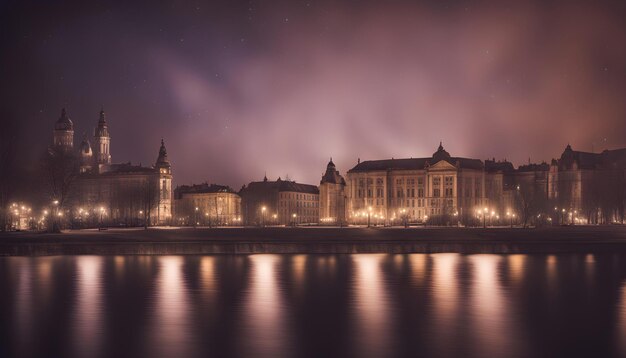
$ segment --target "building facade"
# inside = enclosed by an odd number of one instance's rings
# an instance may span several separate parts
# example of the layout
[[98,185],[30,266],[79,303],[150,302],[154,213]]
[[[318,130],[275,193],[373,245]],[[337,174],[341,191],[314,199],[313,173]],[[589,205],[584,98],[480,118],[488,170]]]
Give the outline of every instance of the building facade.
[[319,223],[319,190],[317,186],[299,183],[279,178],[275,181],[268,181],[266,176],[262,181],[252,182],[242,188],[239,193],[242,199],[242,211],[244,223],[248,225],[285,225],[314,224]]
[[[367,218],[370,222],[373,216],[378,222],[390,224],[404,220],[411,222],[421,222],[442,220],[453,222],[474,217],[486,208],[491,212],[500,202],[499,194],[502,180],[502,173],[485,171],[485,165],[481,160],[458,157],[453,157],[440,145],[430,158],[390,159],[358,162],[347,174],[347,209],[349,222],[362,222]],[[487,196],[487,186],[491,186],[492,196]]]
[[319,187],[319,208],[320,224],[329,225],[343,225],[346,221],[346,206],[347,202],[346,189],[346,182],[337,169],[331,158],[327,166],[326,171],[322,176]]
[[241,208],[241,198],[231,187],[205,183],[197,185],[185,185],[177,187],[174,191],[175,200],[174,205],[175,221],[177,225],[205,225],[209,226],[242,225]]
[[[127,163],[111,164],[110,145],[111,140],[104,111],[101,109],[94,135],[95,151],[87,138],[83,138],[75,158],[78,162],[75,178],[72,182],[65,208],[71,217],[72,221],[82,223],[88,226],[97,224],[130,225],[145,225],[166,224],[172,221],[172,172],[165,145],[162,139],[157,160],[153,166],[147,167]],[[53,148],[68,152],[73,152],[73,123],[63,108],[60,118],[55,122]]]
[[624,221],[626,201],[626,149],[606,150],[599,153],[576,151],[568,144],[559,159],[553,159],[548,172],[547,188],[549,202],[554,206],[554,210],[561,215],[560,223],[574,223],[578,220],[583,223],[607,223]]

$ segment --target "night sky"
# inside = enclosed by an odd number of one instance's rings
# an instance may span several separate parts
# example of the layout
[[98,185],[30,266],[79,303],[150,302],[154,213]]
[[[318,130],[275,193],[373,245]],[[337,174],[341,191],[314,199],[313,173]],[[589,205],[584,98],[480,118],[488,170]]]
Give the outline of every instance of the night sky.
[[154,163],[161,138],[165,139],[177,184],[206,181],[239,187],[248,181],[281,176],[308,183],[317,184],[331,155],[342,174],[361,160],[431,156],[441,140],[452,156],[509,159],[516,165],[558,157],[567,144],[586,151],[626,147],[626,5],[596,1],[577,4],[571,1],[526,3],[434,1],[417,5],[412,1],[279,1],[180,2],[126,1],[113,4],[94,1],[7,1],[0,3],[0,112],[4,121],[18,121],[22,158],[32,162],[51,142],[53,125],[64,106],[75,124],[77,146],[84,131],[91,137],[102,105],[108,114],[113,162]]

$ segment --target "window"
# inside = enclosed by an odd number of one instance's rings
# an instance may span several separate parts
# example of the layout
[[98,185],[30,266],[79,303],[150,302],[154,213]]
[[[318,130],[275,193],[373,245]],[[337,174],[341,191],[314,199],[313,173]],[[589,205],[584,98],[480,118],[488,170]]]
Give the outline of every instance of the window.
[[445,196],[448,197],[452,197],[453,195],[453,188],[445,188]]
[[418,177],[417,181],[418,185],[422,185],[424,184],[424,180],[423,177]]
[[453,185],[453,177],[451,176],[446,176],[444,179],[445,184],[446,186],[450,186]]
[[433,191],[433,195],[434,197],[438,197],[442,196],[440,194],[440,189],[438,188],[434,188]]
[[403,183],[403,179],[396,179],[396,185],[402,185]]
[[415,179],[411,178],[412,179],[407,179],[407,184],[410,185],[415,185]]
[[441,183],[441,178],[439,177],[434,177],[432,181],[433,185],[435,186],[439,186]]
[[373,179],[371,178],[367,178],[367,183],[368,185],[372,185],[373,181]]
[[424,197],[424,188],[418,188],[418,197]]
[[371,198],[372,196],[372,189],[368,189],[367,191],[368,195],[368,198]]
[[383,185],[383,179],[381,178],[377,178],[376,180],[376,184],[379,185]]

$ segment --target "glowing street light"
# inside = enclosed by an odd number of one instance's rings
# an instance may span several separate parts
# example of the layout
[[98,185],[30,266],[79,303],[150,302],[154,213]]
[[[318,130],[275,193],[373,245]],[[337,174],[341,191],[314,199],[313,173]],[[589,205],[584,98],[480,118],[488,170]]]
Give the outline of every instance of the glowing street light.
[[265,225],[265,214],[267,210],[266,206],[262,206],[261,210],[262,212],[262,227],[266,226]]

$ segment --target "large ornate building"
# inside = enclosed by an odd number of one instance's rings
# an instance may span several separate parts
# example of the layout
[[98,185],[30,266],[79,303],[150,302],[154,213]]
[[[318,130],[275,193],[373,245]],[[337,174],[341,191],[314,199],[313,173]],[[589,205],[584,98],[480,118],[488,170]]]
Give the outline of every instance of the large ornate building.
[[568,144],[559,159],[554,159],[549,168],[547,184],[548,198],[554,205],[555,210],[565,214],[561,221],[565,222],[573,220],[575,216],[580,216],[580,220],[591,223],[609,223],[615,221],[623,222],[625,214],[626,198],[626,148],[614,150],[605,150],[599,153],[576,151]]
[[252,182],[242,188],[239,193],[242,199],[242,211],[244,223],[248,225],[260,225],[277,224],[284,225],[311,224],[319,222],[319,190],[317,186],[299,183],[279,178],[275,181],[268,181],[266,176],[262,181]]
[[[84,136],[78,151],[78,168],[66,201],[72,220],[87,223],[97,221],[119,224],[135,225],[140,224],[164,224],[170,222],[172,211],[172,171],[163,139],[155,165],[148,167],[126,163],[112,164],[110,150],[111,139],[104,110],[101,110],[93,138],[94,146]],[[74,150],[73,140],[74,130],[73,123],[64,108],[54,127],[53,149],[72,154]]]
[[174,195],[175,199],[174,203],[175,221],[177,225],[239,225],[242,223],[241,212],[241,197],[231,188],[227,186],[205,183],[197,185],[184,185],[177,187],[174,191]]
[[[404,219],[411,221],[423,222],[429,218],[452,217],[474,217],[478,209],[491,208],[499,204],[498,194],[502,185],[502,179],[498,171],[492,172],[486,170],[485,165],[481,160],[458,157],[453,157],[440,145],[431,157],[423,158],[393,159],[366,161],[360,161],[347,174],[347,194],[348,202],[347,209],[350,220],[354,222],[373,215],[385,222]],[[487,196],[487,188],[495,191],[492,197]]]

